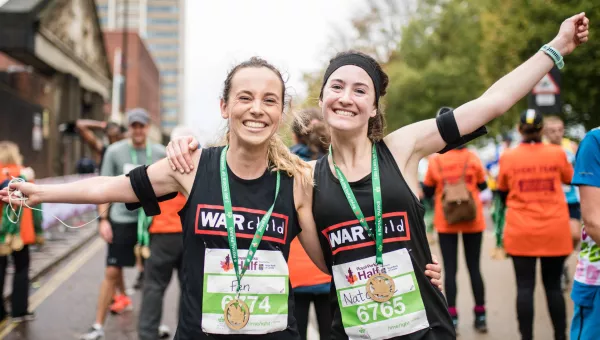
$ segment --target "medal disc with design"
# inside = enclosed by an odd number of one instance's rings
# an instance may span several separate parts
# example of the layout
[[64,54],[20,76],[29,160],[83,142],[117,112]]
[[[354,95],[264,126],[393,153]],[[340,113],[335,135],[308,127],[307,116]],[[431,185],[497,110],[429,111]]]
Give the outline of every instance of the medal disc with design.
[[225,322],[229,328],[235,330],[239,330],[246,326],[248,322],[250,314],[249,309],[247,305],[244,301],[238,299],[234,299],[226,304],[224,310],[224,314]]
[[12,250],[17,251],[23,250],[24,244],[22,240],[21,237],[17,236],[15,236],[12,238],[11,245]]
[[148,246],[143,246],[140,249],[140,253],[141,255],[144,259],[148,259],[149,258],[151,254],[150,250]]
[[392,277],[386,274],[380,274],[371,275],[366,284],[366,288],[367,294],[371,299],[377,302],[385,302],[391,299],[394,294],[395,290],[395,283]]
[[140,257],[140,252],[141,246],[138,244],[137,243],[134,247],[134,253],[136,257]]

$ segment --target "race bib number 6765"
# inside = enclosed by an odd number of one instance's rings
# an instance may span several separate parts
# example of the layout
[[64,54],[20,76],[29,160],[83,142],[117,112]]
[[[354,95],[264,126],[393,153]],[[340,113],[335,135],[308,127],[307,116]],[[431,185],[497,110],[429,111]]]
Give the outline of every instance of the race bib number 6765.
[[[406,249],[401,249],[392,252],[383,254],[383,266],[377,266],[374,256],[369,258],[333,266],[333,275],[337,291],[343,326],[350,339],[385,339],[413,333],[429,326],[424,306],[410,257]],[[382,303],[374,301],[367,296],[365,287],[368,279],[373,275],[379,273],[384,273],[393,278],[396,291],[390,300]]]

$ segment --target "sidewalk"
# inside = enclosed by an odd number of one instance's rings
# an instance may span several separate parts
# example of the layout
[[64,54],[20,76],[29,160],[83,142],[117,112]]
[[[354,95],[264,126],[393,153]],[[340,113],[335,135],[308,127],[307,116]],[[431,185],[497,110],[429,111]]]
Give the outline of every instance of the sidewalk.
[[[46,230],[46,243],[41,247],[36,245],[30,246],[30,269],[29,276],[31,285],[35,286],[36,281],[43,275],[59,264],[72,253],[83,246],[97,235],[97,222],[93,222],[79,229],[73,229],[67,228],[60,223]],[[14,266],[9,264],[6,275],[3,296],[6,300],[10,295],[12,290],[12,278],[14,271]],[[64,221],[69,225],[79,225],[87,222],[96,217],[95,211]]]

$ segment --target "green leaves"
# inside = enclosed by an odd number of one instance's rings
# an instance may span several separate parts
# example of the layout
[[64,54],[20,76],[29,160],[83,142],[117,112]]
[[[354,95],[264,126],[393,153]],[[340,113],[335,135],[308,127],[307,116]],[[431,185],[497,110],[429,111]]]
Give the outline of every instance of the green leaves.
[[[561,114],[568,123],[582,123],[589,129],[600,125],[600,44],[600,40],[595,38],[596,31],[600,26],[594,20],[600,17],[600,6],[590,6],[589,0],[558,1],[536,0],[433,0],[410,2],[411,6],[392,8],[389,1],[369,0],[367,10],[352,20],[358,34],[355,48],[366,52],[385,62],[384,67],[390,76],[390,84],[384,101],[389,132],[412,122],[433,117],[440,106],[456,107],[480,96],[489,86],[537,52],[541,46],[554,38],[563,20],[583,10],[590,19],[590,40],[564,59],[566,65],[561,74],[562,80],[561,94],[563,103],[572,105],[572,114]],[[502,117],[497,119],[488,126],[491,135],[512,128],[517,120],[519,112],[526,108],[527,103],[525,98]],[[316,105],[321,83],[320,73],[304,77],[310,89],[308,98],[310,105]],[[392,22],[402,23],[399,43],[397,28],[388,24]]]

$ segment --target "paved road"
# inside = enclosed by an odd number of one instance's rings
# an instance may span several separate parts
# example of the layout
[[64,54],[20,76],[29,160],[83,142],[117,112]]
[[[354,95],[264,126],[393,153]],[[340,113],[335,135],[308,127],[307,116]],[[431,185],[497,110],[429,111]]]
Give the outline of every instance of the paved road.
[[[101,240],[96,239],[71,256],[63,264],[46,275],[39,283],[39,288],[32,289],[30,303],[37,316],[35,321],[18,325],[3,325],[0,337],[8,340],[27,339],[42,339],[46,340],[63,339],[77,339],[79,334],[87,329],[94,320],[97,293],[104,267],[105,247]],[[514,275],[511,260],[495,261],[490,259],[489,252],[493,244],[492,234],[488,232],[485,236],[482,257],[482,270],[486,286],[486,294],[490,332],[486,335],[475,334],[472,329],[473,318],[472,313],[473,301],[465,263],[461,252],[458,279],[458,305],[460,316],[459,338],[490,340],[518,339],[515,305],[516,296]],[[109,316],[106,324],[107,340],[137,339],[136,328],[137,316],[141,293],[133,294],[135,309],[120,316]],[[535,331],[536,339],[553,339],[552,330],[538,267],[538,282],[535,295]],[[163,321],[174,330],[176,325],[177,291],[175,276],[166,297]],[[130,270],[125,273],[128,286],[132,285],[136,274],[135,270]],[[313,323],[310,327],[309,340],[319,339]],[[565,292],[569,322],[572,312],[572,303]],[[569,260],[571,273],[574,269],[575,258]],[[439,246],[433,243],[432,250],[439,255]]]

